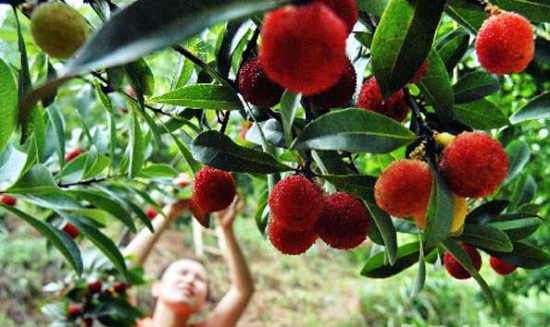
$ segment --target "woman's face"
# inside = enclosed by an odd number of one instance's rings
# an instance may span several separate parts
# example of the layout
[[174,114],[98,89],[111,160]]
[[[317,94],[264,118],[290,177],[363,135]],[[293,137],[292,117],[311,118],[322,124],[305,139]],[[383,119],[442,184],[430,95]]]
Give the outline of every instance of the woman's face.
[[206,272],[203,266],[198,262],[191,260],[180,260],[171,264],[164,274],[161,280],[156,282],[153,286],[153,295],[166,305],[177,310],[184,310],[194,312],[200,311],[204,306],[206,302],[208,291],[208,285]]

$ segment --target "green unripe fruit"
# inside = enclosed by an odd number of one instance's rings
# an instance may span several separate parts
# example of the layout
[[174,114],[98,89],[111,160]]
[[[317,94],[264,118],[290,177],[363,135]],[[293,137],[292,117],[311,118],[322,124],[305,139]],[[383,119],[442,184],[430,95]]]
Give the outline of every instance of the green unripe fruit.
[[34,12],[31,18],[31,32],[36,44],[51,57],[65,59],[73,55],[77,49],[81,47],[88,37],[89,30],[86,22],[79,12],[75,10],[71,7],[61,2],[51,2],[40,5]]

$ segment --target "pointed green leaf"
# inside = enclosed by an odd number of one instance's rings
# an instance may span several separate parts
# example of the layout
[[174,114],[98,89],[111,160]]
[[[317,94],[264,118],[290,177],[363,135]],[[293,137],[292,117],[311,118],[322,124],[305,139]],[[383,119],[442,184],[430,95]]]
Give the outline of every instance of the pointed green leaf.
[[[396,261],[393,266],[385,262],[385,252],[380,252],[369,258],[362,270],[361,275],[371,278],[386,278],[397,274],[410,267],[418,261],[420,248],[418,242],[417,242],[404,245],[400,247],[397,252]],[[434,248],[424,248],[424,253],[427,254],[431,252]]]
[[476,71],[463,76],[453,87],[455,96],[455,100],[457,104],[470,102],[482,99],[487,96],[496,92],[500,89],[500,84],[491,74],[481,71]]
[[14,75],[6,62],[0,58],[0,118],[2,122],[0,129],[0,152],[5,148],[16,126],[18,113],[17,108],[17,87]]
[[145,158],[145,143],[142,132],[140,124],[137,118],[137,114],[136,110],[132,110],[132,119],[131,124],[130,143],[129,141],[130,149],[129,166],[128,173],[128,177],[132,179],[138,175],[144,164]]
[[432,168],[432,187],[429,204],[426,215],[425,230],[424,234],[425,238],[425,243],[427,247],[432,246],[446,239],[449,235],[453,220],[453,201],[452,194],[443,178],[434,170]]
[[282,96],[281,101],[281,109],[280,111],[284,129],[284,133],[287,147],[290,147],[292,140],[292,129],[296,115],[301,99],[301,94],[297,94],[293,93],[286,89]]
[[486,251],[496,257],[500,259],[506,263],[510,264],[526,269],[536,269],[550,264],[550,254],[535,247],[531,245],[521,242],[513,242],[514,250],[508,253],[492,251]]
[[194,109],[232,110],[240,110],[243,108],[240,100],[234,90],[226,86],[206,84],[195,84],[176,89],[160,96],[148,99],[149,102],[167,104],[182,107]]
[[515,112],[510,118],[511,124],[517,124],[526,121],[542,119],[550,119],[550,91],[535,98]]
[[505,183],[511,182],[514,178],[518,176],[525,166],[529,161],[531,156],[531,152],[529,148],[528,144],[522,141],[516,140],[511,143],[506,147],[506,151],[509,157],[509,169],[508,176]]
[[463,234],[458,237],[458,239],[479,248],[481,248],[503,252],[509,252],[513,250],[513,246],[507,235],[502,231],[493,227],[489,224],[485,225],[478,225],[466,224],[464,228]]
[[451,32],[439,40],[436,46],[436,50],[437,50],[446,67],[448,72],[451,72],[462,59],[465,55],[469,47],[470,36],[465,30],[461,28]]
[[481,99],[476,101],[467,103],[456,104],[454,109],[455,115],[455,119],[475,129],[486,130],[496,129],[511,124],[504,113],[494,104],[485,99]]
[[427,102],[433,106],[436,110],[437,115],[443,120],[450,120],[453,116],[453,108],[455,101],[450,79],[444,62],[439,55],[437,51],[431,50],[429,57],[429,66],[427,71],[419,83],[417,84],[422,93],[426,98]]

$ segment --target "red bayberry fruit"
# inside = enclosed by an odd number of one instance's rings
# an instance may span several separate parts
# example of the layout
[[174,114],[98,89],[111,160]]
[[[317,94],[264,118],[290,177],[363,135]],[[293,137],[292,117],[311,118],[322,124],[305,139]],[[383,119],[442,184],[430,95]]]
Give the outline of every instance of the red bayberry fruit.
[[534,56],[534,46],[533,31],[529,21],[520,15],[509,12],[504,12],[500,14],[492,16],[484,22],[478,34],[475,46],[478,59],[485,70],[491,73],[502,75],[503,74],[518,73],[524,70]]
[[92,282],[88,284],[87,289],[91,294],[96,293],[97,293],[101,292],[102,288],[102,282],[98,280],[99,281]]
[[[467,279],[471,277],[470,273],[447,251],[444,256],[444,264],[446,269],[450,275],[457,279]],[[469,245],[464,243],[462,246],[463,248],[468,254],[472,263],[472,266],[478,271],[480,270],[482,263],[482,259],[480,253],[473,247]]]
[[69,235],[70,237],[74,239],[78,237],[79,235],[79,231],[76,227],[76,226],[69,222],[68,221],[62,229],[62,231]]
[[270,79],[282,86],[294,92],[309,95],[319,93],[329,88],[338,82],[346,66],[346,41],[347,37],[346,26],[338,16],[320,1],[300,7],[288,6],[274,11],[266,15],[262,31],[262,43],[259,50],[260,59],[263,67]]
[[145,213],[150,220],[152,220],[156,217],[157,213],[157,212],[154,207],[150,207],[146,209]]
[[456,194],[463,197],[477,198],[486,196],[492,194],[507,176],[509,159],[502,145],[488,135],[482,132],[464,132],[456,137],[454,141],[443,151],[441,160],[439,166],[439,170],[441,174],[447,181],[451,190]]
[[113,292],[120,294],[125,292],[129,288],[128,284],[124,283],[125,282],[121,282],[116,284],[113,286]]
[[269,238],[274,247],[284,254],[291,255],[297,255],[305,252],[315,243],[317,236],[312,230],[298,231],[293,231],[285,228],[278,222],[278,218],[272,217],[268,226],[268,232]]
[[515,271],[517,267],[515,266],[504,262],[498,258],[490,256],[490,264],[494,271],[498,273],[500,275],[508,275]]
[[268,78],[264,70],[258,57],[254,59],[249,61],[242,66],[239,72],[238,83],[239,89],[245,100],[258,107],[263,108],[270,108],[279,102],[284,90],[283,88]]
[[81,154],[82,154],[81,150],[79,148],[75,148],[70,152],[66,154],[65,159],[66,162],[69,162],[80,155]]
[[3,195],[5,196],[2,196],[1,201],[3,204],[10,206],[15,206],[17,203],[17,199],[13,197],[7,195]]
[[274,219],[285,228],[294,231],[307,230],[311,230],[315,224],[321,213],[323,204],[323,198],[321,192],[313,183],[303,176],[291,176],[280,181],[273,189],[269,197],[269,206]]
[[209,217],[207,213],[201,209],[194,203],[193,199],[190,199],[189,203],[189,207],[191,211],[193,216],[202,226],[207,227],[208,227],[209,223]]
[[320,1],[330,8],[346,25],[348,34],[352,32],[354,26],[359,18],[358,11],[355,0],[322,0]]
[[70,304],[68,308],[67,316],[70,318],[75,318],[82,314],[82,309],[81,305],[75,304]]
[[416,215],[421,215],[425,214],[429,202],[432,185],[432,176],[428,164],[422,161],[416,160],[407,159],[394,162],[386,169],[378,179],[375,185],[375,195],[376,201],[379,207],[391,215],[404,218]]
[[375,77],[372,77],[364,83],[359,95],[358,104],[359,108],[368,110],[383,114],[399,122],[403,122],[406,118],[410,109],[405,102],[403,90],[400,90],[384,101]]
[[234,178],[230,173],[210,167],[204,167],[195,176],[193,184],[193,201],[202,211],[209,212],[219,211],[227,208],[232,203],[236,193]]
[[333,248],[340,249],[351,249],[361,244],[367,237],[369,230],[369,220],[367,210],[362,202],[355,197],[346,193],[337,193],[326,197],[325,196],[322,214],[315,226],[315,231],[322,240]]
[[415,84],[416,83],[420,82],[429,68],[429,62],[427,59],[420,68],[416,74],[410,81],[409,83]]
[[348,65],[337,84],[336,84],[324,92],[311,96],[311,102],[322,109],[327,109],[343,107],[350,102],[356,88],[356,72],[352,63],[348,59]]

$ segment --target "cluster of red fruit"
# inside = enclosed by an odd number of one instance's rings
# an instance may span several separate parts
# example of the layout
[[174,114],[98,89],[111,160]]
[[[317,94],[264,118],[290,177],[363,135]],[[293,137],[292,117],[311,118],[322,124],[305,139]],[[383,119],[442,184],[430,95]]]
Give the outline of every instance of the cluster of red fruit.
[[281,180],[273,189],[269,198],[269,205],[271,212],[271,217],[268,228],[269,239],[274,246],[284,254],[294,255],[303,253],[309,249],[319,237],[330,246],[337,249],[351,249],[363,243],[369,233],[369,218],[367,210],[362,201],[347,193],[340,193],[324,196],[320,188],[303,176],[293,176]]
[[[444,256],[444,265],[446,269],[450,275],[457,279],[469,279],[471,275],[451,254],[447,252]],[[490,264],[494,271],[503,276],[510,274],[515,271],[517,267],[513,265],[504,262],[498,258],[494,257],[490,257]],[[482,263],[482,259],[479,251],[469,244],[463,243],[462,247],[468,255],[473,266],[476,271],[480,270]]]

